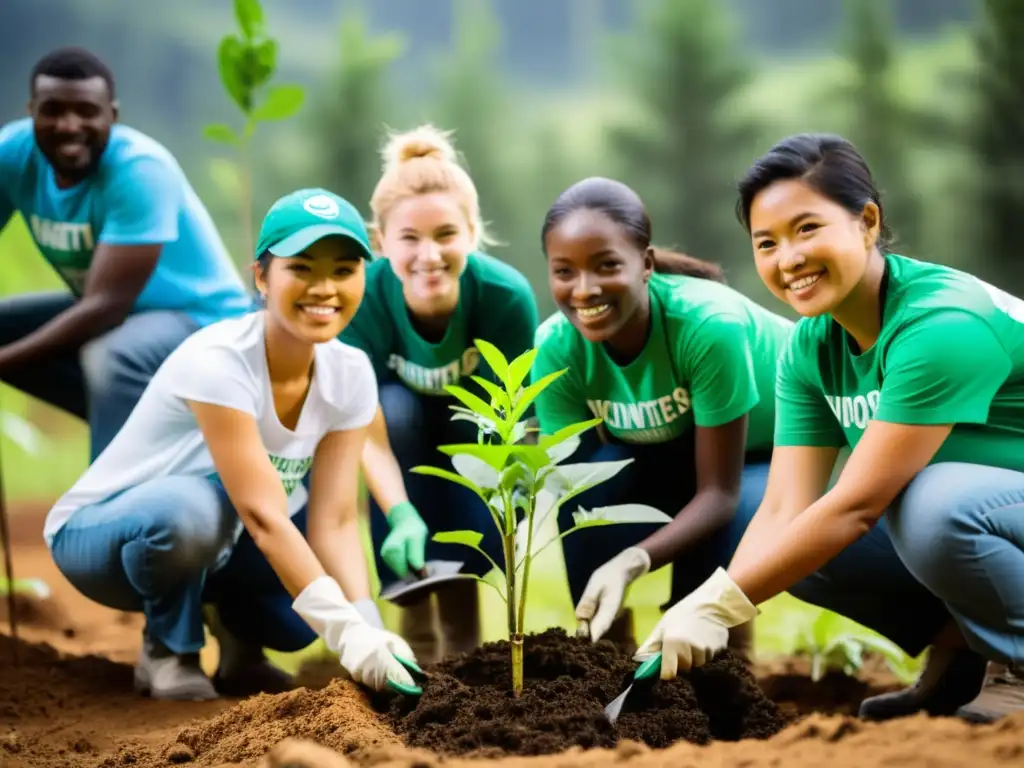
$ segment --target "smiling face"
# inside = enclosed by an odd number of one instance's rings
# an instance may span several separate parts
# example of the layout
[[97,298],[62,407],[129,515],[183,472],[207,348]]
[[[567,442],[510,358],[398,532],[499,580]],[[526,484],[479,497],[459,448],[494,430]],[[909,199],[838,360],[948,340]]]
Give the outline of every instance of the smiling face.
[[311,343],[322,343],[334,338],[348,325],[360,305],[365,289],[364,251],[354,240],[340,236],[329,236],[316,241],[304,251],[292,257],[272,257],[265,273],[260,267],[256,268],[256,286],[266,298],[266,305],[270,321],[297,339]]
[[84,79],[63,79],[40,74],[34,84],[34,91],[29,107],[33,120],[35,137],[38,146],[61,180],[68,184],[77,183],[94,171],[108,142],[112,125],[117,120],[117,110],[105,80],[100,77]]
[[649,249],[643,250],[631,241],[623,228],[604,213],[588,209],[580,209],[568,215],[549,231],[544,239],[548,258],[549,283],[554,300],[559,308],[587,340],[593,343],[612,342],[634,323],[643,318],[649,301],[647,281],[653,269],[653,257]]
[[810,317],[833,312],[862,281],[879,235],[880,211],[875,203],[869,202],[857,216],[800,180],[788,179],[772,183],[753,198],[749,215],[751,235],[757,270],[763,282],[776,296],[802,315]]
[[408,197],[398,202],[388,213],[381,239],[382,250],[402,284],[405,300],[414,314],[428,316],[451,313],[459,301],[459,279],[475,246],[473,229],[458,199],[452,194],[436,192]]

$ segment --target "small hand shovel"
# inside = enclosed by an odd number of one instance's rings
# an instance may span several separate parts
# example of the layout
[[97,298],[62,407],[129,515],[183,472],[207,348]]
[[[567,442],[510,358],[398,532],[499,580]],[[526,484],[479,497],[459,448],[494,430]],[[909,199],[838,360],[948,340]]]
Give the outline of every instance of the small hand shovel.
[[614,724],[619,716],[628,696],[636,686],[649,690],[659,680],[662,656],[660,652],[642,663],[635,671],[631,683],[621,694],[605,707],[604,711],[610,722]]
[[417,572],[412,572],[405,578],[391,584],[380,592],[380,598],[387,600],[399,606],[403,606],[411,603],[422,597],[424,591],[428,592],[454,579],[465,578],[459,574],[465,563],[458,561],[450,561],[436,560],[427,562],[424,568]]
[[[386,685],[395,692],[405,695],[418,696],[422,694],[422,687],[418,685],[410,686],[387,679]],[[426,679],[426,673],[413,661],[393,654],[398,661],[409,671],[414,680],[421,682]]]

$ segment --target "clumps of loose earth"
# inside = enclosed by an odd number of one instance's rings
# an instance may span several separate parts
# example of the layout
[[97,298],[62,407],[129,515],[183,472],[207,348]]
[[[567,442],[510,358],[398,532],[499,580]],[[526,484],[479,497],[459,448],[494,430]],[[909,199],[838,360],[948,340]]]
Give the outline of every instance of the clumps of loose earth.
[[703,746],[713,740],[765,739],[780,731],[788,722],[776,704],[765,697],[747,666],[728,651],[704,667],[670,681],[660,681],[648,692],[630,696],[614,727],[604,714],[604,707],[624,689],[637,666],[630,656],[606,640],[596,643],[570,636],[559,628],[525,638],[524,691],[518,699],[511,694],[509,646],[507,641],[490,642],[471,654],[448,658],[431,669],[421,698],[375,696],[375,705],[386,709],[387,719],[410,747],[425,748],[443,755],[499,756],[552,754],[570,748],[613,747],[623,739],[660,749],[682,740]]

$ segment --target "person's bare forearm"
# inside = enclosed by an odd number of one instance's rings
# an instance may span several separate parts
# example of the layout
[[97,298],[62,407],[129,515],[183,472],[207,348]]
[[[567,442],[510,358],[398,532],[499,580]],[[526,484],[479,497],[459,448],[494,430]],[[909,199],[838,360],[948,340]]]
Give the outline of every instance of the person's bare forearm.
[[362,453],[362,467],[368,491],[386,515],[395,505],[409,500],[405,486],[402,471],[388,440],[385,418],[379,406],[375,417],[368,430]]
[[338,582],[348,600],[354,602],[371,596],[369,572],[366,556],[363,546],[357,517],[353,515],[337,525],[311,529],[309,535],[310,545],[326,572]]
[[310,583],[324,574],[325,570],[319,559],[298,529],[285,514],[264,511],[240,512],[241,517],[253,540],[291,596],[295,597]]
[[0,365],[5,369],[24,368],[60,352],[78,347],[109,331],[124,320],[126,312],[98,298],[80,300],[37,330],[16,341],[0,347]]
[[639,546],[647,552],[651,560],[651,570],[656,570],[673,561],[689,548],[696,546],[709,535],[728,523],[735,513],[737,500],[734,496],[716,489],[705,489],[697,493],[676,515],[673,520],[642,541]]

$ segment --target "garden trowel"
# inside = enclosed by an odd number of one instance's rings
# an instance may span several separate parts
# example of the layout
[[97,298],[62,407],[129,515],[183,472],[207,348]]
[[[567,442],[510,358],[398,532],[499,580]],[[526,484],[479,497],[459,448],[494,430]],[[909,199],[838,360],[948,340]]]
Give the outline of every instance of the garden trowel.
[[659,680],[662,656],[660,652],[641,663],[632,676],[632,680],[626,689],[610,703],[605,707],[604,711],[610,722],[615,723],[628,697],[634,688],[638,686],[649,690]]
[[401,606],[414,602],[427,592],[447,582],[464,577],[459,574],[465,563],[461,561],[432,560],[426,562],[424,567],[417,572],[412,572],[406,577],[391,584],[380,592],[380,597]]

